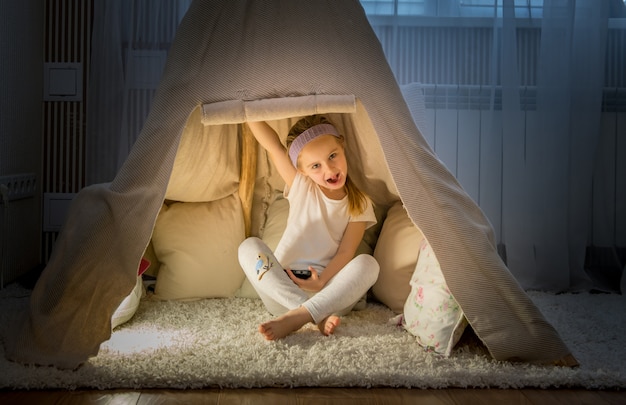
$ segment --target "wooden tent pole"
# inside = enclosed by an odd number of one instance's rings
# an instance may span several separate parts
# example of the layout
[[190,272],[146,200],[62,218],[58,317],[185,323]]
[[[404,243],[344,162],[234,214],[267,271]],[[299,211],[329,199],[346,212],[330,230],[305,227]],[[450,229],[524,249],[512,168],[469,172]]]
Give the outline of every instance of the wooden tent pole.
[[246,237],[251,236],[252,208],[253,199],[257,168],[258,145],[249,127],[245,122],[240,125],[241,143],[241,162],[240,171],[239,194],[243,210]]

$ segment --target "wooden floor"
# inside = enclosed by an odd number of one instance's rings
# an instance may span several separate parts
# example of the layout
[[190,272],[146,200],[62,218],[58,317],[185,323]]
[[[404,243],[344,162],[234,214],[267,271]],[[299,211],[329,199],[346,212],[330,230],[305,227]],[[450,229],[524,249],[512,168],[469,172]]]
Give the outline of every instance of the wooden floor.
[[380,388],[371,389],[351,388],[297,388],[289,389],[274,388],[270,389],[225,389],[203,390],[149,390],[131,391],[127,390],[95,391],[0,391],[0,404],[99,404],[139,404],[183,404],[187,405],[204,404],[336,404],[344,405],[395,404],[434,404],[438,405],[495,404],[587,404],[594,405],[613,404],[626,404],[626,391],[554,390],[525,389],[521,390],[477,389],[455,389],[433,390]]

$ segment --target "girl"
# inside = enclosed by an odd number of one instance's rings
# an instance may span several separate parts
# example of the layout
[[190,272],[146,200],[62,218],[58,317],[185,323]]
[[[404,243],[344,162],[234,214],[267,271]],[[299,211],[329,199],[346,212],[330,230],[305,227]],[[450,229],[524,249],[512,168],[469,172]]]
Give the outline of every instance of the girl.
[[324,335],[331,335],[340,324],[339,316],[348,312],[377,280],[379,265],[371,255],[354,256],[365,230],[376,223],[372,203],[349,179],[343,137],[325,117],[314,115],[300,120],[292,127],[286,141],[287,149],[282,145],[276,132],[265,122],[252,122],[248,124],[256,139],[267,151],[278,172],[286,183],[284,194],[290,205],[286,229],[273,254],[260,239],[253,237],[246,239],[239,248],[239,261],[246,275],[268,309],[276,318],[260,325],[259,331],[268,340],[279,339],[313,321]]

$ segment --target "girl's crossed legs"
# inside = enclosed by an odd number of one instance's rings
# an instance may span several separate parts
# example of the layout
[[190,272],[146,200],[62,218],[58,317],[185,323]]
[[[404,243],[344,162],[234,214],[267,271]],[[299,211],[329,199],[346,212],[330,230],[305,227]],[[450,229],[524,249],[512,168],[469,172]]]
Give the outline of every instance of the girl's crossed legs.
[[268,310],[268,311],[278,318],[260,325],[259,331],[269,340],[281,338],[311,322],[316,323],[323,334],[327,335],[332,334],[340,322],[338,316],[349,312],[352,308],[374,283],[378,277],[379,265],[371,255],[359,255],[351,261],[320,291],[312,295],[301,289],[291,280],[265,243],[258,238],[252,237],[245,240],[239,247],[239,261],[247,277]]

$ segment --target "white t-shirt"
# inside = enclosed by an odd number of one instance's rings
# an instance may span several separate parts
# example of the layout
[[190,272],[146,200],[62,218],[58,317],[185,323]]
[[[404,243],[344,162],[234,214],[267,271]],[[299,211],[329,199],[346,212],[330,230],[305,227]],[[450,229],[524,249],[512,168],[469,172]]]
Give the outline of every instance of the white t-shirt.
[[349,222],[367,222],[366,229],[376,224],[376,219],[371,201],[367,198],[367,206],[363,213],[356,217],[350,216],[348,209],[348,200],[347,196],[340,200],[334,200],[326,197],[320,187],[309,178],[298,172],[290,189],[286,186],[284,194],[289,201],[290,207],[286,229],[274,253],[277,260],[284,268],[297,269],[306,269],[310,266],[321,272],[335,255],[337,251],[347,226]]

